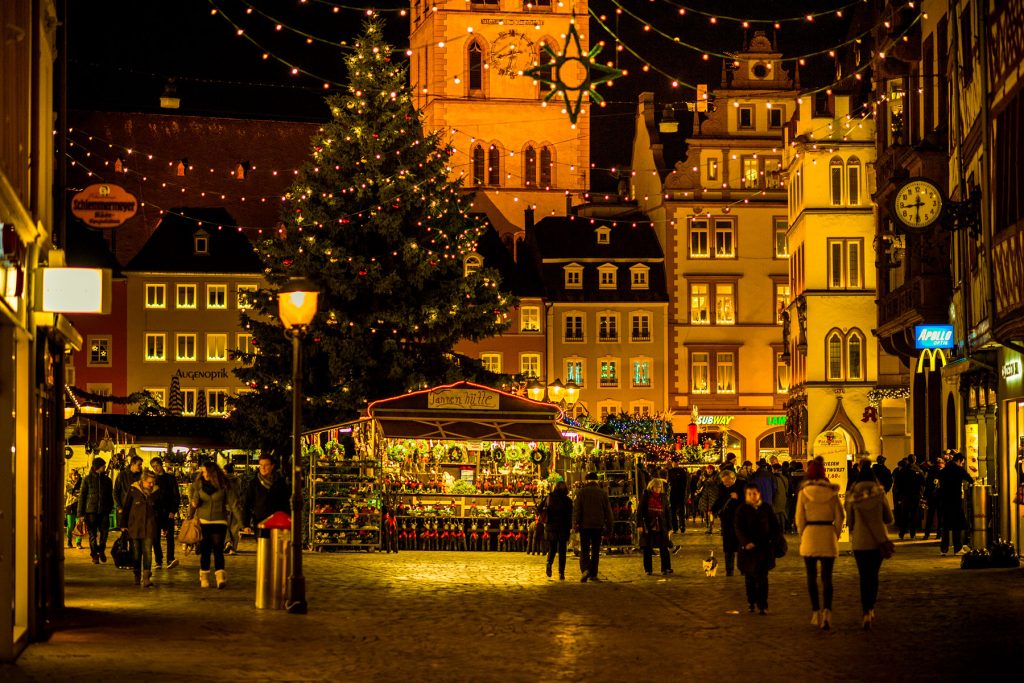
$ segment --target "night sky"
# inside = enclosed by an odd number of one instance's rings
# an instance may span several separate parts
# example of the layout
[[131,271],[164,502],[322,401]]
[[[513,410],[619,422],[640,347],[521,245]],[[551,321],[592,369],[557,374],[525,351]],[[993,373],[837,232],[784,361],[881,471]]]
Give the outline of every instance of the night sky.
[[[157,112],[160,94],[169,78],[175,78],[182,114],[313,120],[327,118],[322,80],[301,75],[292,76],[288,67],[272,58],[263,60],[261,48],[238,36],[230,20],[270,52],[322,78],[344,82],[343,50],[285,29],[276,32],[274,19],[318,39],[337,42],[350,40],[360,29],[364,13],[353,9],[332,10],[335,4],[392,9],[408,7],[408,0],[343,0],[339,3],[316,0],[68,0],[69,105],[74,109]],[[733,51],[742,47],[744,30],[735,22],[723,20],[714,24],[693,11],[680,18],[677,7],[724,11],[734,16],[776,18],[846,6],[850,0],[785,1],[741,0],[730,2],[699,0],[618,0],[620,5],[666,31],[710,50]],[[693,90],[672,88],[664,76],[642,73],[636,58],[621,52],[619,65],[631,73],[604,92],[610,104],[592,115],[592,137],[602,143],[592,145],[593,161],[600,167],[627,163],[638,93],[655,90],[659,102],[693,100]],[[719,84],[722,60],[702,61],[699,55],[643,30],[636,21],[623,14],[618,19],[619,33],[628,44],[663,69],[697,83]],[[824,48],[843,41],[847,30],[847,20],[824,16],[813,23],[786,23],[776,33],[782,51]],[[389,39],[397,48],[407,47],[409,19],[393,11],[384,13]],[[819,58],[800,72],[804,86],[827,79],[831,69],[828,58]],[[591,44],[603,38],[610,43],[601,54],[602,62],[616,57],[609,38],[595,22],[591,22]],[[592,0],[591,6],[615,25],[615,0]]]

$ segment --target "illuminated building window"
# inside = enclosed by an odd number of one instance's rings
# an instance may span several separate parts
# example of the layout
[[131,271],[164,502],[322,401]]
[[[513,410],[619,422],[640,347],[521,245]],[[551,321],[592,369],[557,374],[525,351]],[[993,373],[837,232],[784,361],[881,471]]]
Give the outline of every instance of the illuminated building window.
[[145,308],[161,309],[166,307],[166,286],[163,284],[145,284],[145,291],[146,301]]
[[111,367],[111,351],[112,341],[110,336],[90,336],[87,338],[88,360],[87,366],[92,367]]
[[196,334],[192,333],[176,334],[176,360],[181,361],[193,361],[197,360],[196,349]]
[[551,149],[548,147],[543,147],[540,152],[539,181],[539,186],[543,188],[549,188],[552,186],[553,168],[553,161]]
[[565,364],[565,374],[566,382],[572,381],[580,387],[584,387],[585,371],[585,362],[581,359],[566,359]]
[[709,354],[706,352],[691,352],[690,358],[691,393],[700,394],[705,394],[710,393],[710,367]]
[[647,358],[631,359],[631,378],[633,387],[651,387],[651,360]]
[[777,258],[789,258],[787,231],[788,226],[786,218],[775,218],[773,222],[774,226],[774,256]]
[[227,284],[211,284],[207,286],[207,309],[227,309]]
[[481,362],[485,370],[497,374],[501,373],[502,362],[501,353],[481,353],[480,358]]
[[176,307],[180,309],[193,309],[197,308],[196,299],[196,285],[192,284],[179,284],[176,288]]
[[186,388],[181,389],[182,401],[182,415],[187,416],[193,416],[196,414],[197,398],[197,390],[193,388]]
[[718,394],[732,394],[736,393],[736,371],[735,354],[732,352],[718,352],[716,355],[716,389]]
[[252,308],[258,292],[258,285],[239,284],[237,287],[237,306],[239,310],[246,310]]
[[859,238],[851,238],[847,239],[827,239],[828,255],[828,277],[829,289],[858,289],[862,287],[862,261],[863,241]]
[[775,283],[775,298],[776,324],[782,324],[783,320],[783,313],[788,305],[790,292],[790,284],[785,284]]
[[163,333],[147,333],[145,336],[145,361],[166,361],[166,335]]
[[520,331],[525,332],[540,332],[540,308],[536,306],[523,306],[520,310]]
[[472,156],[473,184],[477,186],[484,185],[486,181],[486,166],[485,151],[481,145],[477,145],[473,147]]
[[[252,335],[247,333],[238,333],[236,336],[236,351],[241,354],[252,355],[255,353],[255,348],[252,341]],[[244,363],[251,362],[239,357],[237,360]]]
[[212,388],[207,390],[206,396],[207,400],[207,413],[212,416],[222,416],[227,414],[227,406],[228,390],[219,388]]
[[524,353],[520,355],[520,372],[524,377],[536,379],[540,376],[540,354],[532,353]]
[[775,353],[776,361],[776,393],[780,394],[784,394],[788,393],[790,382],[790,372],[788,364],[784,361],[782,352]]
[[689,230],[689,258],[710,258],[709,245],[709,230],[708,221],[703,219],[694,219],[690,221]]
[[206,335],[206,361],[227,361],[227,335],[222,333],[211,333]]

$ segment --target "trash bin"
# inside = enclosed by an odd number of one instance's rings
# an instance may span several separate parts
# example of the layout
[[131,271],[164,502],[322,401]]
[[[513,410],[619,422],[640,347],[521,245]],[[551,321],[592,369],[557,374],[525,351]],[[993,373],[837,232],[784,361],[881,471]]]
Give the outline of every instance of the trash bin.
[[287,579],[290,567],[291,519],[289,515],[283,512],[276,512],[258,525],[258,533],[255,605],[257,609],[285,609]]
[[972,516],[971,539],[970,547],[977,550],[987,549],[989,545],[988,523],[990,486],[976,483],[971,489]]

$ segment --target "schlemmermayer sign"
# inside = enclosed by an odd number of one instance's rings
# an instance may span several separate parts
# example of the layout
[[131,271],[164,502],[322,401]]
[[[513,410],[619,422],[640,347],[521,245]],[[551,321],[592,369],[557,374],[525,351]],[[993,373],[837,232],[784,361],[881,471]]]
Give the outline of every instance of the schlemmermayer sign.
[[473,410],[499,410],[499,393],[476,389],[453,389],[442,389],[428,393],[428,409]]
[[91,227],[108,229],[118,227],[135,215],[138,207],[138,202],[136,197],[119,186],[110,184],[93,184],[74,195],[71,204],[72,214]]

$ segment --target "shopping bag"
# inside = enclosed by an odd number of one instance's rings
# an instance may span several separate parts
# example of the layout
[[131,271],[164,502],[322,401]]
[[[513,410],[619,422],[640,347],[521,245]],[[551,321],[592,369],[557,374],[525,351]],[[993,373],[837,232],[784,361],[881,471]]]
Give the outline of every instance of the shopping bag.
[[130,540],[126,532],[122,532],[111,548],[111,556],[114,566],[120,569],[132,567],[134,563],[132,556]]
[[202,536],[200,524],[196,517],[184,519],[178,532],[178,540],[185,546],[189,546],[198,544]]
[[84,517],[78,520],[73,529],[72,534],[73,537],[81,538],[86,536],[88,532]]

